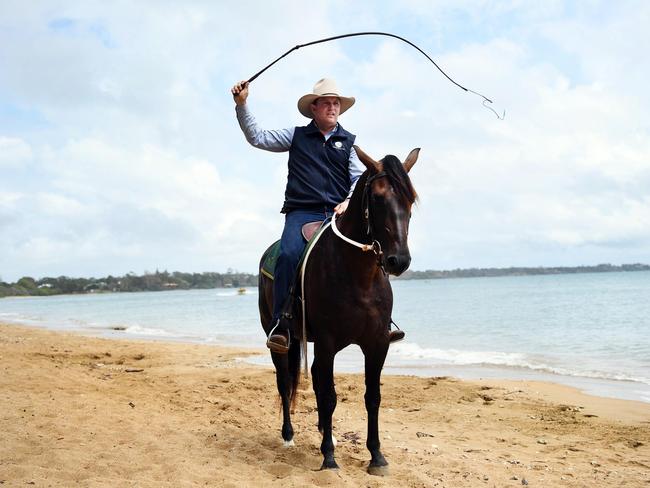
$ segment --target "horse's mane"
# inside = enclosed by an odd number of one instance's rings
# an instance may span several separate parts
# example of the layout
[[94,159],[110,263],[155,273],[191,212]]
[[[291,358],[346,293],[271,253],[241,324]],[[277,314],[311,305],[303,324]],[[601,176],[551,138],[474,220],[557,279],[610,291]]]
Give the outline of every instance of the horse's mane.
[[402,197],[407,199],[412,205],[417,199],[417,194],[406,171],[398,158],[393,155],[386,155],[381,161],[383,165],[383,169],[388,176],[395,192]]

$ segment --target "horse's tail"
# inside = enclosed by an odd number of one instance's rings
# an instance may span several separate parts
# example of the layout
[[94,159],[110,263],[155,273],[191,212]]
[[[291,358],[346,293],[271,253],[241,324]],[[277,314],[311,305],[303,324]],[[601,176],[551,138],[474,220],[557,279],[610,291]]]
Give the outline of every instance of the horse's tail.
[[292,340],[288,353],[288,362],[289,382],[291,386],[290,403],[292,410],[295,406],[297,395],[297,390],[300,383],[300,368],[302,355],[301,352],[301,342],[296,338]]

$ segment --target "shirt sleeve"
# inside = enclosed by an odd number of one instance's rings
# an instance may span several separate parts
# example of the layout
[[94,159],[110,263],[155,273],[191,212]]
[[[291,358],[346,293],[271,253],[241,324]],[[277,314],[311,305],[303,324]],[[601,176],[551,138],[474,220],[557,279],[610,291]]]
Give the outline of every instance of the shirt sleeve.
[[359,159],[355,149],[352,147],[350,152],[349,163],[349,174],[351,183],[351,187],[349,192],[347,198],[350,198],[353,192],[356,185],[357,181],[360,176],[367,169]]
[[280,152],[289,151],[294,133],[295,128],[275,130],[268,130],[260,129],[254,117],[246,104],[242,105],[236,105],[236,115],[241,129],[245,136],[247,141],[254,147],[274,152]]

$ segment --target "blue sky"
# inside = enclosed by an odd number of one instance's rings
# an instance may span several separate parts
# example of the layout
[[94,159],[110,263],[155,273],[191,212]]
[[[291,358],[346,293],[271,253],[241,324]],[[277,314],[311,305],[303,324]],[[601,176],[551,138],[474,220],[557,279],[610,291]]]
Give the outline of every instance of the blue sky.
[[421,197],[411,225],[412,269],[568,265],[650,262],[650,99],[647,93],[650,3],[642,1],[523,2],[511,1],[322,2],[317,5],[295,2],[36,2],[2,2],[0,12],[0,278],[11,282],[23,276],[97,276],[159,270],[256,272],[259,254],[281,233],[287,155],[258,151],[246,143],[236,123],[229,86],[249,77],[292,46],[323,37],[366,30],[382,30],[405,37],[420,46],[458,82],[493,99],[495,109],[508,113],[502,122],[481,106],[480,99],[453,86],[419,53],[397,40],[380,37],[349,39],[302,49],[288,56],[253,83],[249,103],[262,127],[277,128],[305,124],[295,104],[323,76],[335,77],[344,93],[357,97],[357,104],[340,119],[366,152],[378,158],[390,153],[402,158],[415,146],[423,149],[411,176]]

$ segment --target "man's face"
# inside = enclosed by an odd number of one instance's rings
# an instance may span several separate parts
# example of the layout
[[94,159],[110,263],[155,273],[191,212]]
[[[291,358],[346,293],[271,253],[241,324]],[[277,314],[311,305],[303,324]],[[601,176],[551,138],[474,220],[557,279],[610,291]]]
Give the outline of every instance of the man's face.
[[321,97],[311,104],[312,111],[314,120],[319,128],[323,129],[326,128],[330,128],[336,125],[338,117],[340,113],[340,101],[338,97]]

